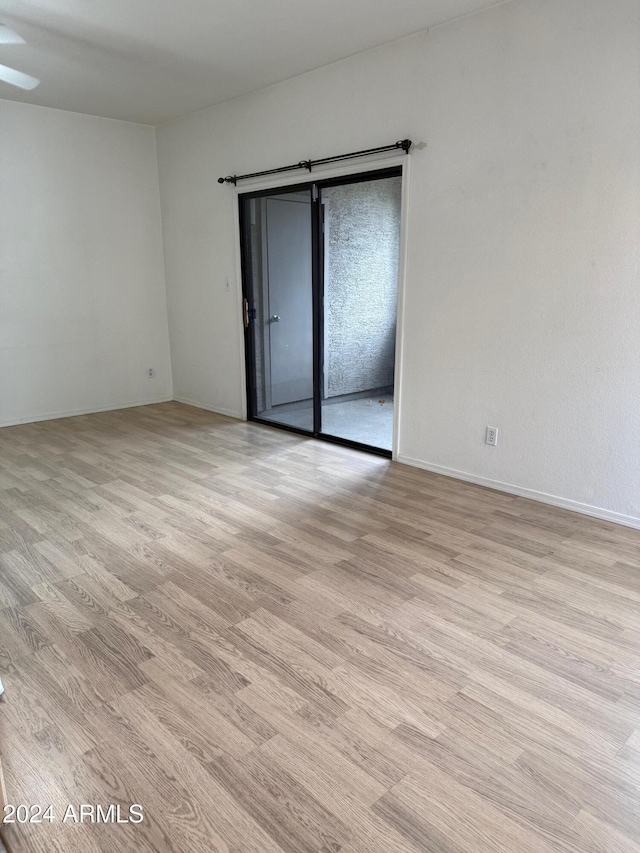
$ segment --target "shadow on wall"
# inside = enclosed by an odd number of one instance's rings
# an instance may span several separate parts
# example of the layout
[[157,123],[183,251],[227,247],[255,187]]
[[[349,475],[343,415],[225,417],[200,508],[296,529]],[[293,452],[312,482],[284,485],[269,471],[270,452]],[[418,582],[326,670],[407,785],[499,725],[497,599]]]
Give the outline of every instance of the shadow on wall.
[[333,397],[393,385],[394,375],[402,177],[392,177],[323,189],[325,222],[325,348],[327,368],[325,378],[325,397]]

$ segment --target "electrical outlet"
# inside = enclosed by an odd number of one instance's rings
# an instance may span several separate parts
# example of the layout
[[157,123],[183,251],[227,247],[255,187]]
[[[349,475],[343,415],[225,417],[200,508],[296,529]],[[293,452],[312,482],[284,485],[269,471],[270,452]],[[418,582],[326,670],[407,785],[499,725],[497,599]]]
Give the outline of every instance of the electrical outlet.
[[153,378],[155,375],[155,371],[153,367],[151,367],[147,369],[147,377],[149,378]]
[[485,444],[493,446],[497,446],[498,440],[498,428],[487,426],[486,431]]

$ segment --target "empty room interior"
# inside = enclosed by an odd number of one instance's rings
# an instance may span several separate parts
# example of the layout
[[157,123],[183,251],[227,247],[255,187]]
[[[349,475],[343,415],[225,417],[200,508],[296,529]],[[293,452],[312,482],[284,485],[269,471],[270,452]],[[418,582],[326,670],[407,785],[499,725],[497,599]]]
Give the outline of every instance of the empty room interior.
[[150,0],[0,0],[0,808],[0,851],[25,853],[640,853],[640,0],[250,0],[244,3]]

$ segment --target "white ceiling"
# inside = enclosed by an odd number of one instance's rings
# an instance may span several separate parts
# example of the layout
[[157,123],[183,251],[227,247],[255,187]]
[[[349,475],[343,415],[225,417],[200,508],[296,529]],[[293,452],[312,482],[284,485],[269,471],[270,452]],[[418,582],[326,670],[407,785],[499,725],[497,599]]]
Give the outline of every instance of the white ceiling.
[[497,0],[0,0],[0,21],[15,29],[28,44],[0,46],[0,62],[42,79],[40,87],[28,93],[0,82],[0,98],[151,124],[155,124],[269,85],[372,47],[495,4]]

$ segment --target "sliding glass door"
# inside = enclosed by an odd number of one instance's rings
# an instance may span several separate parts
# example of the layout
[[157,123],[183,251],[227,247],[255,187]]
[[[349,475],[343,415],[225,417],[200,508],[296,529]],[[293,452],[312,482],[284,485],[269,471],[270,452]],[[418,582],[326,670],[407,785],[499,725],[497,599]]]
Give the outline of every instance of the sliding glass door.
[[240,199],[249,418],[389,455],[392,448],[397,287],[400,228],[401,169],[392,169],[338,180],[312,183],[284,189],[243,195]]

